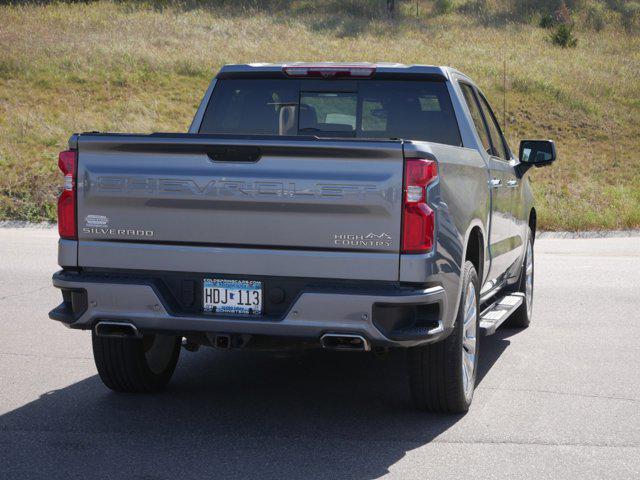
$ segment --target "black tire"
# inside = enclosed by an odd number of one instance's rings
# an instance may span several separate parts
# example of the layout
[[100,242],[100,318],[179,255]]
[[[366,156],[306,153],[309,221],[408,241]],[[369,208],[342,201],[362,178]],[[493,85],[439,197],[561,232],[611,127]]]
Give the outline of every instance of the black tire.
[[[410,387],[412,399],[418,409],[434,412],[445,413],[463,413],[467,412],[472,401],[478,369],[479,339],[479,325],[478,296],[479,290],[477,274],[472,262],[466,261],[462,271],[462,294],[453,332],[445,339],[435,344],[410,348],[408,352]],[[469,320],[475,323],[474,346],[473,372],[468,383],[469,387],[465,390],[465,380],[463,370],[463,343],[465,314],[470,310],[465,308],[467,294],[473,299],[475,308],[475,319]],[[473,293],[470,289],[469,285],[473,285]]]
[[175,369],[180,352],[181,338],[167,335],[145,335],[142,339],[130,338],[102,337],[92,332],[92,340],[94,359],[100,377],[105,386],[117,392],[138,393],[147,393],[159,390],[168,383]]
[[[523,293],[525,298],[522,305],[504,322],[504,326],[510,328],[516,328],[523,329],[528,327],[531,321],[534,279],[534,265],[533,236],[531,230],[528,229],[527,245],[524,256],[517,288],[517,292]],[[527,296],[527,267],[530,253],[531,257],[531,295],[529,299]]]

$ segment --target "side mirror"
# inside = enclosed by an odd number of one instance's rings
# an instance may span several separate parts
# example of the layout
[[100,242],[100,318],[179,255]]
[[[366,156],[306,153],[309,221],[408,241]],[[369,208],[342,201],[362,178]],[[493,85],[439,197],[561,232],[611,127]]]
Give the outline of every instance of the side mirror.
[[556,152],[555,143],[550,140],[524,140],[520,142],[519,153],[519,162],[525,167],[533,166],[538,167],[549,165],[556,160]]

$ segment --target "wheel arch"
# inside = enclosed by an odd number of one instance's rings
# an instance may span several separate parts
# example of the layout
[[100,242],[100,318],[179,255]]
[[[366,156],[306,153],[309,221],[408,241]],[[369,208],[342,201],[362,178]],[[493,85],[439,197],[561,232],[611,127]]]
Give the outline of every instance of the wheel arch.
[[485,257],[486,247],[486,238],[484,230],[480,223],[473,223],[470,227],[465,239],[464,256],[464,261],[471,261],[473,264],[476,270],[480,284],[482,284],[484,279],[486,255]]

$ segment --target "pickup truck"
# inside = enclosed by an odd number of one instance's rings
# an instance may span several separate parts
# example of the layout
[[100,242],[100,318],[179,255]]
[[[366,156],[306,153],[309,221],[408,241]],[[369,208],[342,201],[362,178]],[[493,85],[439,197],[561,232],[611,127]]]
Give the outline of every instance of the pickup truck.
[[526,328],[532,315],[536,213],[526,171],[549,164],[557,158],[553,141],[523,140],[515,158],[484,95],[470,78],[449,67],[393,64],[228,64],[217,74],[203,98],[188,133],[122,134],[92,132],[73,135],[58,161],[65,180],[58,204],[59,270],[53,277],[53,285],[61,290],[63,302],[48,315],[71,328],[90,330],[96,367],[105,386],[119,392],[152,392],[166,385],[173,373],[182,347],[193,352],[203,345],[223,349],[263,349],[316,348],[363,352],[405,348],[411,395],[418,409],[442,412],[465,412],[470,407],[476,382],[481,334],[491,334],[502,324]]

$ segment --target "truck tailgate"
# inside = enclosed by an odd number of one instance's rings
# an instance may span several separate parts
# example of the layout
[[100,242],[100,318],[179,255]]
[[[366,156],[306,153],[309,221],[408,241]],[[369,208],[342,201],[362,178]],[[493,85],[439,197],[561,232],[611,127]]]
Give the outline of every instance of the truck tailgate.
[[126,135],[84,134],[79,137],[78,198],[78,266],[190,271],[211,271],[228,274],[312,276],[393,280],[398,279],[403,164],[402,143],[393,141],[322,140],[303,138],[268,139],[255,137],[240,138],[199,135]]

